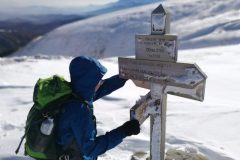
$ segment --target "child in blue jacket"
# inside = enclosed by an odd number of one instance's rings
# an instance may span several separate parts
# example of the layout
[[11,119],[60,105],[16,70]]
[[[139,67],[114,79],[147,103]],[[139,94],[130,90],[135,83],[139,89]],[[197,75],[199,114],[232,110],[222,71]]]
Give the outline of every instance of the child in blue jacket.
[[127,121],[121,126],[108,132],[104,135],[96,137],[97,132],[96,127],[96,122],[93,113],[93,102],[102,97],[107,95],[116,90],[120,88],[125,84],[126,80],[121,78],[117,75],[113,76],[110,78],[103,80],[101,79],[107,71],[105,67],[101,65],[98,61],[92,58],[88,57],[81,56],[73,59],[70,64],[70,69],[71,83],[74,94],[82,98],[85,101],[73,100],[69,101],[64,104],[65,111],[59,116],[58,120],[57,135],[58,139],[58,143],[61,149],[61,159],[64,160],[70,159],[71,160],[96,160],[98,156],[113,148],[122,142],[125,137],[133,135],[137,135],[140,131],[140,126],[138,121],[136,120]]

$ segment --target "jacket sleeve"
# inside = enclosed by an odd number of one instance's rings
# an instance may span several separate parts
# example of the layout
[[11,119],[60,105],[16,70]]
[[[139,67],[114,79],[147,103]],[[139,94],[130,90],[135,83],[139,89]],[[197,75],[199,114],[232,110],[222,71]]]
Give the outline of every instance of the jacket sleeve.
[[92,114],[91,114],[86,106],[81,106],[83,107],[76,107],[75,110],[74,114],[72,118],[71,127],[77,142],[80,148],[79,148],[85,157],[96,157],[100,155],[113,148],[122,142],[122,141],[126,136],[124,132],[118,128],[106,133],[107,134],[96,137],[96,128],[94,123],[92,119]]
[[125,79],[120,78],[119,75],[114,75],[116,76],[113,76],[107,79],[105,79],[103,83],[98,90],[95,95],[94,100],[95,101],[100,98],[105,96],[120,88],[124,86],[124,85],[127,80]]

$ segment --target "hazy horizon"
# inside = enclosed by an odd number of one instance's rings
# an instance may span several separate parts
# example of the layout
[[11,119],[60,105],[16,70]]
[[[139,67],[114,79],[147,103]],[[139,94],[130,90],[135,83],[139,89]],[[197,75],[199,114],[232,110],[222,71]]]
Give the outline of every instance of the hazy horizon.
[[0,0],[0,9],[16,8],[25,7],[37,6],[48,7],[57,7],[55,8],[61,7],[59,8],[66,7],[82,7],[92,5],[103,5],[109,3],[119,1],[117,0],[100,0],[102,1],[96,0],[87,1],[89,0],[50,0],[52,1],[44,0],[39,1],[27,0],[20,0],[22,1],[16,0]]

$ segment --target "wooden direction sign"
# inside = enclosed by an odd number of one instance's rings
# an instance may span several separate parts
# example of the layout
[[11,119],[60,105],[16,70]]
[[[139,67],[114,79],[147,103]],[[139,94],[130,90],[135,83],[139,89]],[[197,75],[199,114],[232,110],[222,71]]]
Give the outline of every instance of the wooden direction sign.
[[124,58],[120,58],[118,59],[119,65],[119,72],[121,77],[124,78],[136,80],[146,81],[154,83],[157,83],[168,86],[173,86],[185,88],[189,88],[190,89],[195,87],[206,80],[206,76],[200,69],[196,64],[178,63],[163,62],[157,61],[140,60],[136,59]]
[[135,38],[135,44],[136,48],[135,53],[137,59],[160,60],[161,61],[163,61],[176,62],[177,60],[177,36],[175,35],[136,35]]
[[136,49],[135,50],[136,59],[124,58],[118,58],[119,68],[119,74],[121,78],[130,79],[139,87],[150,89],[150,92],[139,100],[130,110],[130,119],[137,119],[142,124],[150,116],[151,125],[150,160],[164,160],[165,152],[166,117],[167,105],[167,94],[170,94],[196,100],[203,101],[204,97],[206,80],[207,77],[196,64],[177,63],[177,36],[168,34],[170,30],[170,14],[164,9],[162,5],[160,5],[152,12],[151,27],[151,31],[152,35],[136,35],[135,40]]
[[137,119],[141,125],[149,116],[151,111],[147,111],[149,105],[151,100],[151,96],[149,91],[149,93],[143,97],[137,102],[136,103],[131,109],[130,112],[130,119]]
[[166,116],[167,94],[171,94],[179,96],[193,99],[202,101],[204,97],[206,79],[207,77],[196,64],[179,63],[148,60],[144,60],[125,58],[118,58],[119,66],[119,73],[120,77],[134,80],[138,86],[151,89],[151,92],[141,99],[135,106],[131,108],[130,115],[130,119],[136,119],[142,124],[150,115],[151,119],[151,131],[150,160],[164,160],[165,152],[165,145],[166,123]]

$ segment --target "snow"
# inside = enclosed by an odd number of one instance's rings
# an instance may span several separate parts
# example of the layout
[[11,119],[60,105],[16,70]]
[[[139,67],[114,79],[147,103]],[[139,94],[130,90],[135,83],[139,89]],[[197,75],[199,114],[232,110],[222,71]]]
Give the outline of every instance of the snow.
[[[240,92],[240,85],[238,85],[240,78],[240,56],[238,53],[240,45],[230,45],[226,46],[189,50],[183,50],[179,51],[179,61],[189,63],[196,62],[208,76],[204,103],[200,102],[169,95],[168,94],[167,108],[166,149],[177,149],[196,148],[199,153],[207,156],[209,160],[240,160],[240,154],[239,150],[240,142],[240,129],[239,120],[240,114],[240,104],[239,100]],[[33,87],[38,78],[43,77],[47,77],[56,74],[62,75],[69,80],[68,67],[71,58],[61,58],[55,59],[24,57],[0,58],[0,95],[1,99],[0,104],[0,159],[5,160],[28,160],[23,155],[23,146],[18,156],[14,154],[16,148],[24,131],[24,125],[28,111],[32,105],[32,97]],[[95,103],[95,113],[98,120],[98,134],[104,134],[105,132],[117,127],[129,119],[129,111],[139,97],[145,95],[150,91],[136,86],[129,80],[123,88],[100,100]],[[149,153],[150,139],[149,118],[141,127],[141,134],[127,138],[117,147],[107,152],[98,159],[102,160],[117,160],[130,159],[131,155],[136,152],[142,152]],[[108,58],[100,61],[109,69],[105,78],[118,73],[117,58]]]
[[[167,96],[167,116],[166,139],[166,149],[171,153],[170,157],[177,153],[182,156],[182,151],[204,155],[210,160],[240,160],[240,154],[239,150],[240,144],[240,104],[239,100],[240,92],[240,57],[239,53],[240,47],[240,23],[239,19],[240,11],[240,1],[232,0],[214,0],[210,2],[206,0],[169,0],[162,3],[169,8],[173,15],[172,32],[177,34],[181,50],[178,51],[178,62],[187,63],[196,63],[207,75],[205,95],[203,102],[192,100],[170,95]],[[68,66],[71,60],[71,56],[86,55],[100,58],[107,57],[115,57],[102,59],[101,63],[109,69],[105,78],[118,73],[117,56],[134,55],[135,34],[145,34],[150,33],[150,13],[159,3],[116,12],[95,17],[63,26],[37,39],[15,54],[16,56],[29,55],[25,57],[18,57],[0,58],[0,160],[24,160],[31,159],[23,156],[23,146],[18,155],[13,154],[24,131],[24,127],[27,114],[32,105],[33,86],[40,77],[45,78],[57,74],[62,75],[69,81]],[[130,119],[129,111],[139,98],[144,96],[150,91],[137,87],[129,80],[123,88],[100,100],[95,103],[95,113],[97,118],[98,132],[99,136]],[[141,125],[141,131],[139,135],[126,138],[120,145],[100,156],[98,160],[126,160],[139,153],[148,156],[150,145],[150,124],[149,118]],[[165,93],[176,89],[186,94],[179,96],[202,100],[204,94],[202,89],[200,94],[196,89],[180,89],[176,87],[166,87]],[[192,70],[186,70],[187,73],[192,74]],[[41,54],[45,56],[36,56]],[[198,87],[202,87],[201,83]]]
[[[103,15],[80,21],[62,26],[38,39],[34,41],[14,54],[18,56],[25,55],[37,55],[41,54],[46,55],[62,55],[66,56],[89,55],[99,58],[115,56],[116,55],[131,55],[134,53],[135,41],[135,34],[150,34],[150,19],[151,12],[160,4],[158,3],[119,11],[112,13]],[[172,14],[171,33],[177,34],[180,45],[179,44],[180,49],[185,49],[234,44],[238,44],[240,41],[240,23],[239,19],[240,11],[240,1],[232,0],[211,0],[211,4],[208,0],[180,0],[170,0],[161,2],[165,7],[169,9]]]

